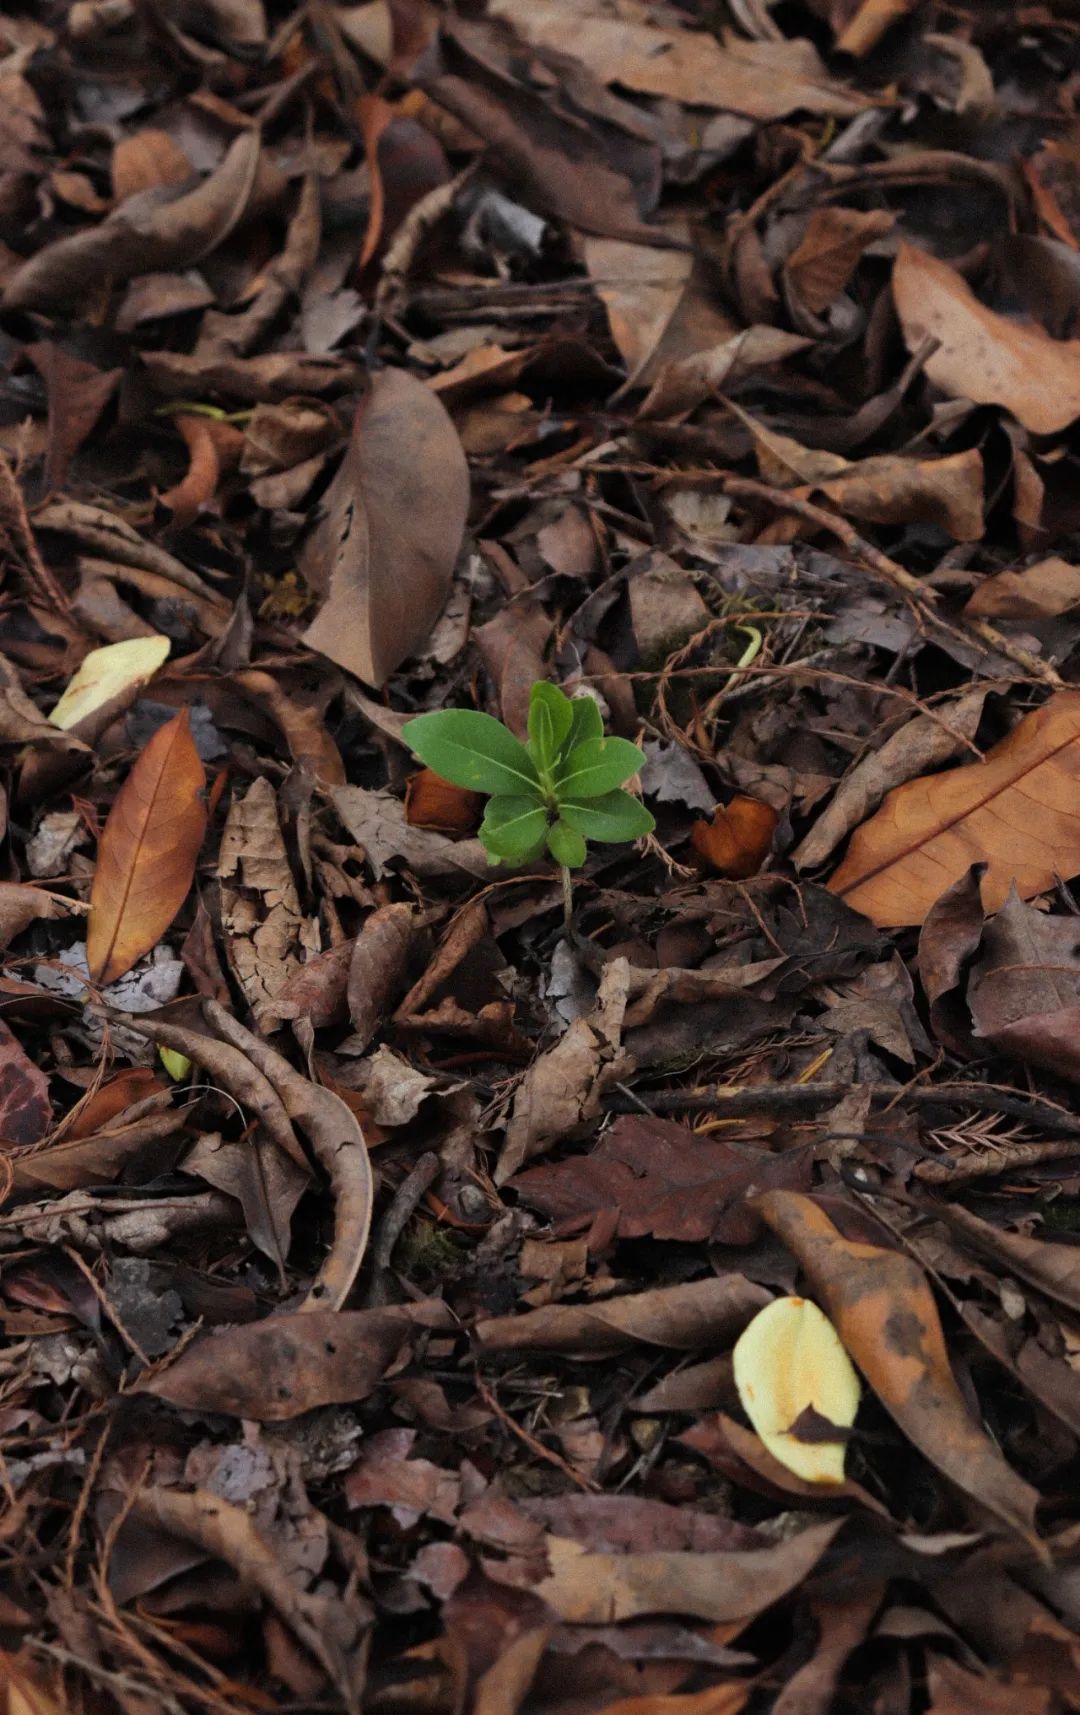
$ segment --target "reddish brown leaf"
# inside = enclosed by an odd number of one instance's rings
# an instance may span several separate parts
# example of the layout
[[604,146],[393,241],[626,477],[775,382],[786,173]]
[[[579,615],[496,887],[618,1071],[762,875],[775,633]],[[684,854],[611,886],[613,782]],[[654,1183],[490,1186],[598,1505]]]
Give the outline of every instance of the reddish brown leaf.
[[114,981],[155,945],[169,927],[188,894],[208,817],[202,796],[207,780],[192,737],[186,709],[154,734],[118,793],[102,834],[92,888],[86,951],[92,979],[103,986]]
[[141,191],[156,189],[162,186],[183,184],[192,177],[194,170],[188,157],[168,133],[159,129],[147,128],[117,142],[113,151],[111,170],[113,193],[118,202]]
[[201,415],[181,413],[175,419],[177,429],[186,444],[189,456],[189,467],[182,480],[161,495],[162,503],[171,509],[174,523],[179,527],[192,523],[213,498],[223,472],[237,464],[245,444],[244,433],[233,425],[219,422]]
[[426,768],[410,778],[406,792],[406,819],[410,825],[432,829],[447,834],[472,834],[478,826],[483,812],[484,799],[481,795],[453,785]]
[[691,831],[691,845],[700,858],[719,873],[733,879],[745,878],[755,874],[770,851],[779,816],[769,805],[745,796],[736,796],[726,805],[717,806],[711,823],[700,821],[695,823]]
[[786,263],[786,276],[802,302],[814,315],[823,312],[846,286],[866,248],[892,229],[896,218],[886,210],[859,210],[827,204],[813,211],[801,242]]
[[804,1149],[773,1153],[697,1134],[688,1127],[641,1114],[618,1118],[591,1153],[526,1170],[509,1182],[527,1206],[541,1210],[564,1234],[590,1224],[602,1210],[615,1213],[617,1236],[626,1239],[651,1235],[658,1239],[738,1245],[751,1242],[759,1230],[757,1218],[745,1204],[748,1193],[766,1188],[809,1189],[811,1158]]
[[47,1132],[51,1119],[48,1079],[27,1055],[7,1026],[0,1021],[0,1144],[21,1146],[38,1142]]

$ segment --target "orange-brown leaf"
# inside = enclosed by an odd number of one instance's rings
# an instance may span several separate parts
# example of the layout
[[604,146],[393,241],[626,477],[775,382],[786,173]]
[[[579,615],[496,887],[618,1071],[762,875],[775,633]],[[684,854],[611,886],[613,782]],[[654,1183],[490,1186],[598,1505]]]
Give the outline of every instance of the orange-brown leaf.
[[1031,898],[1052,885],[1056,875],[1068,877],[1080,872],[1080,691],[1061,691],[1027,717],[981,761],[911,781],[890,792],[877,814],[855,831],[847,855],[827,886],[881,928],[921,924],[934,901],[976,862],[986,863],[982,899],[988,912],[1000,908],[1014,882],[1022,898]]
[[906,1254],[845,1239],[824,1211],[808,1197],[794,1192],[770,1191],[754,1200],[754,1205],[800,1263],[854,1362],[905,1435],[949,1480],[1031,1542],[1035,1542],[1034,1513],[1039,1495],[1006,1464],[998,1449],[971,1416],[952,1373],[936,1303],[921,1268]]
[[727,806],[717,806],[711,823],[700,821],[694,824],[690,838],[695,853],[719,873],[735,880],[754,875],[769,852],[779,817],[772,807],[750,797],[736,795]]
[[475,832],[481,819],[484,801],[482,795],[451,784],[426,767],[410,778],[406,792],[406,820],[410,825],[432,829],[449,834]]
[[891,229],[896,217],[884,210],[863,211],[826,204],[812,212],[805,234],[786,264],[786,274],[805,306],[816,315],[822,313],[846,287],[865,249]]
[[92,979],[103,986],[117,979],[158,943],[187,897],[205,830],[207,813],[201,794],[206,786],[205,773],[191,734],[187,711],[183,710],[151,738],[116,797],[101,837],[91,895],[86,952]]

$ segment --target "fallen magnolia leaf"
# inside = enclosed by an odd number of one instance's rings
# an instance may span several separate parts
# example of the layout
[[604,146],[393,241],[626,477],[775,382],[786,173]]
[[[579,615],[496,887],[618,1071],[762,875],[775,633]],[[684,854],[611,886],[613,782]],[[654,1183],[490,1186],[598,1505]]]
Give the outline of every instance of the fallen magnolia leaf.
[[800,1439],[798,1421],[808,1411],[844,1430],[853,1425],[861,1398],[857,1374],[832,1324],[815,1303],[800,1297],[778,1298],[757,1314],[740,1336],[733,1350],[734,1377],[741,1403],[767,1450],[800,1478],[810,1483],[837,1484],[844,1483],[845,1440]]
[[1055,340],[1035,323],[1012,320],[983,306],[961,276],[947,264],[906,243],[900,246],[893,271],[893,299],[909,350],[915,351],[929,335],[937,344],[924,364],[927,377],[949,397],[1004,406],[1034,434],[1051,434],[1067,428],[1080,414],[1080,340]]
[[187,710],[183,710],[152,736],[116,797],[102,833],[92,886],[87,933],[87,957],[92,980],[104,987],[128,971],[165,934],[188,894],[206,827],[205,772],[191,735]]
[[845,857],[827,887],[880,927],[919,925],[942,892],[962,877],[974,861],[986,863],[982,898],[987,911],[999,909],[1014,884],[1021,898],[1030,898],[1052,886],[1057,875],[1068,878],[1080,871],[1080,824],[1074,808],[1080,771],[1080,691],[1057,691],[1043,706],[1027,716],[982,761],[911,781],[890,792],[878,813],[855,831]]
[[711,822],[696,821],[691,829],[690,842],[696,854],[718,873],[732,879],[742,879],[755,874],[768,855],[779,819],[778,813],[768,805],[749,797],[738,795],[727,805],[717,805]]
[[947,1479],[1042,1553],[1033,1521],[1039,1494],[1013,1471],[984,1430],[973,1420],[952,1372],[936,1303],[922,1270],[911,1257],[873,1245],[846,1240],[822,1208],[806,1195],[772,1190],[755,1199],[755,1207],[800,1264],[862,1375],[906,1436]]
[[304,544],[299,563],[306,580],[324,599],[319,613],[304,635],[305,643],[376,688],[426,640],[447,599],[468,512],[469,480],[466,458],[450,416],[428,387],[405,370],[385,369],[373,377],[368,397],[359,405],[345,458],[325,497],[322,516]]
[[49,716],[50,723],[63,730],[70,730],[92,713],[145,685],[167,660],[172,642],[167,636],[154,634],[114,643],[92,651],[85,657]]

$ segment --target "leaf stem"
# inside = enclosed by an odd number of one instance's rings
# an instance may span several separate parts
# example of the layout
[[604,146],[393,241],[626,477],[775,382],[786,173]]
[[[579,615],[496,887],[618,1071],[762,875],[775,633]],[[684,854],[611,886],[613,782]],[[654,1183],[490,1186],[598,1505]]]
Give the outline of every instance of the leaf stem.
[[564,924],[568,940],[572,938],[572,921],[573,907],[571,873],[568,867],[563,865],[560,869],[562,889]]

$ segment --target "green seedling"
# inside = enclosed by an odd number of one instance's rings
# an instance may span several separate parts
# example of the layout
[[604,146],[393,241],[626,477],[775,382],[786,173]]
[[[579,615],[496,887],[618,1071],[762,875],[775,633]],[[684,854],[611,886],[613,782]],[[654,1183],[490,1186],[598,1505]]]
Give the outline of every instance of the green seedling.
[[568,872],[584,864],[588,840],[616,844],[636,839],[653,830],[655,820],[638,798],[621,788],[645,763],[641,749],[624,739],[605,736],[598,706],[587,694],[571,701],[553,683],[537,682],[531,689],[527,744],[522,744],[500,721],[477,711],[449,710],[420,716],[405,725],[402,736],[425,765],[454,785],[491,796],[478,835],[492,861],[518,865],[537,860],[546,850],[564,871],[564,899],[569,895]]

